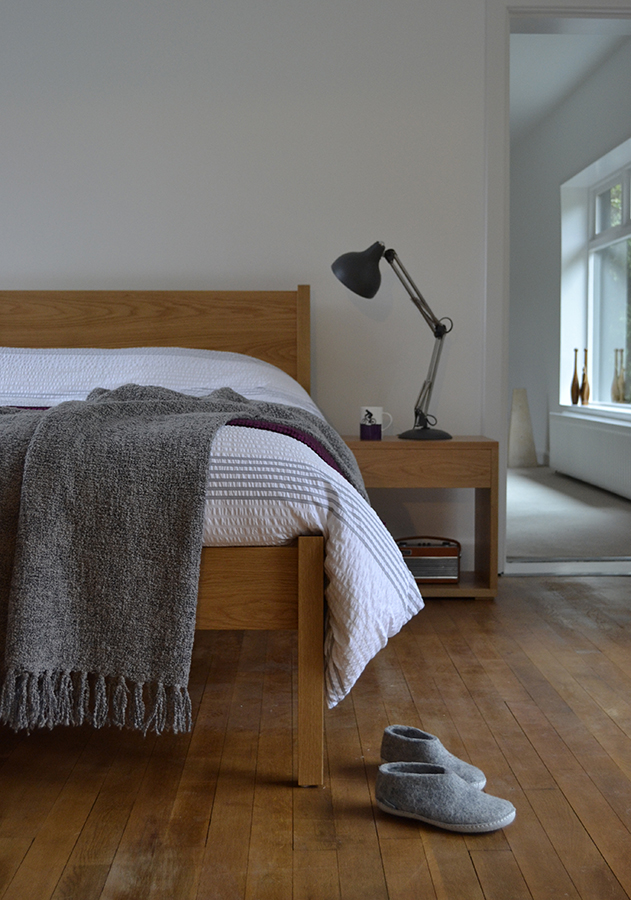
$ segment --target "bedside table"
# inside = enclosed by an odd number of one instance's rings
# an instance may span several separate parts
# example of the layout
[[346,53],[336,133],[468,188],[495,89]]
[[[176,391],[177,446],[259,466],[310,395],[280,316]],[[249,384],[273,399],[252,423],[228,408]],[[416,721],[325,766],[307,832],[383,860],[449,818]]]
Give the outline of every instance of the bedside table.
[[414,441],[385,436],[381,441],[362,441],[354,437],[343,437],[356,458],[367,488],[470,488],[475,490],[475,532],[474,571],[461,571],[459,584],[419,584],[421,592],[425,597],[480,598],[495,598],[497,591],[498,569],[498,442],[479,436],[456,436],[447,441]]

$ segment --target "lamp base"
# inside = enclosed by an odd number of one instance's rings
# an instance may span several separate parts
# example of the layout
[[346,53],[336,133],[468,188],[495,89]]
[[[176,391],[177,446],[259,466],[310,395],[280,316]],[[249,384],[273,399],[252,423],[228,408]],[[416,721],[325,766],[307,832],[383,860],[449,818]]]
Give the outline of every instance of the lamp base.
[[398,439],[411,440],[448,440],[452,439],[452,435],[444,431],[426,426],[422,427],[415,427],[398,435]]

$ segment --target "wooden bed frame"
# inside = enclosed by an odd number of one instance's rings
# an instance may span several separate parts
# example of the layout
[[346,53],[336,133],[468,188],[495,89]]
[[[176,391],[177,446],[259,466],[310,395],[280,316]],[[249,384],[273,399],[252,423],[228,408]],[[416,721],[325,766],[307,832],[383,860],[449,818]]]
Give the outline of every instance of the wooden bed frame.
[[[274,364],[295,378],[308,391],[310,387],[310,329],[309,286],[300,286],[294,291],[0,291],[0,345],[18,347],[81,347],[118,348],[142,346],[169,346],[222,350],[248,354]],[[203,548],[198,598],[197,629],[298,629],[297,782],[302,786],[323,784],[323,536],[303,536],[290,546]]]

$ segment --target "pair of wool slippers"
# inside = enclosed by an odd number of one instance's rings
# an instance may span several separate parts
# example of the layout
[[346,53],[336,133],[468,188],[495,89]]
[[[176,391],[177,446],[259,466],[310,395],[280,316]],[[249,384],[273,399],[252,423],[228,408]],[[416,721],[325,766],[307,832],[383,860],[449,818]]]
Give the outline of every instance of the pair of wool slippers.
[[385,729],[381,749],[382,764],[379,768],[375,788],[377,804],[381,810],[394,815],[415,819],[451,831],[467,833],[489,832],[503,828],[512,822],[516,813],[515,807],[509,801],[484,793],[486,778],[481,770],[451,754],[436,737],[417,728],[393,724]]

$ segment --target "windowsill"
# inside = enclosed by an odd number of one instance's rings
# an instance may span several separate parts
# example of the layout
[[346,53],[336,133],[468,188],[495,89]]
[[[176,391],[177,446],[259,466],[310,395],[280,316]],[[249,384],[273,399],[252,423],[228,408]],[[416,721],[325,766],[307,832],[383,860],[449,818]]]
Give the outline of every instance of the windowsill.
[[605,404],[591,403],[586,406],[581,405],[573,406],[561,405],[558,410],[558,413],[576,418],[587,420],[615,423],[623,427],[631,427],[631,404]]

